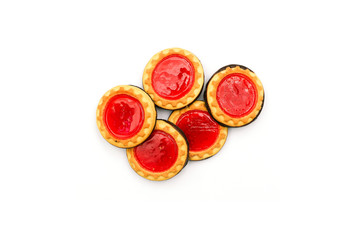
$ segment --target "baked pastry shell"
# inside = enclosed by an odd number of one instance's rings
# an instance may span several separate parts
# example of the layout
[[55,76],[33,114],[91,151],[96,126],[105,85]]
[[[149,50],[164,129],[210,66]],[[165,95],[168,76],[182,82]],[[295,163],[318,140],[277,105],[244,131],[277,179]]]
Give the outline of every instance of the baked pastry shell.
[[185,166],[187,164],[188,156],[188,151],[189,147],[186,139],[182,133],[170,123],[164,120],[157,120],[155,130],[158,130],[166,132],[174,138],[177,144],[178,148],[178,156],[175,162],[172,167],[165,171],[161,172],[153,172],[146,169],[141,166],[137,160],[134,153],[134,148],[127,149],[127,157],[130,165],[137,174],[149,180],[158,181],[166,180],[171,178],[178,174]]
[[[222,68],[212,76],[207,85],[205,92],[205,97],[207,104],[208,109],[213,118],[222,125],[230,127],[240,127],[248,124],[252,122],[258,116],[261,111],[263,105],[264,97],[264,91],[263,86],[261,82],[254,72],[247,68],[239,65],[232,65]],[[238,73],[246,75],[254,84],[256,88],[257,96],[257,101],[253,110],[246,115],[242,117],[237,118],[237,117],[230,116],[222,110],[216,98],[216,94],[218,86],[224,77],[234,73]]]
[[[143,85],[144,89],[150,96],[153,100],[157,106],[165,109],[172,110],[179,109],[184,107],[195,101],[201,92],[204,84],[204,71],[200,61],[195,55],[188,51],[184,49],[178,48],[170,48],[159,52],[153,56],[147,64],[144,70],[143,77]],[[180,55],[188,59],[192,64],[194,68],[194,83],[191,90],[184,96],[178,99],[171,100],[163,98],[156,93],[152,86],[152,74],[158,63],[160,63],[162,60],[171,55]]]
[[[102,136],[111,144],[117,147],[124,148],[129,148],[134,147],[142,143],[149,137],[153,130],[155,126],[156,118],[156,109],[154,104],[149,95],[139,88],[134,86],[128,85],[121,85],[113,88],[106,92],[102,97],[99,102],[96,112],[96,120],[98,128]],[[114,96],[118,95],[120,94],[125,94],[135,98],[140,102],[143,108],[144,112],[144,121],[143,125],[138,133],[132,137],[125,139],[118,139],[111,134],[106,127],[104,120],[104,111],[106,107],[107,102]]]

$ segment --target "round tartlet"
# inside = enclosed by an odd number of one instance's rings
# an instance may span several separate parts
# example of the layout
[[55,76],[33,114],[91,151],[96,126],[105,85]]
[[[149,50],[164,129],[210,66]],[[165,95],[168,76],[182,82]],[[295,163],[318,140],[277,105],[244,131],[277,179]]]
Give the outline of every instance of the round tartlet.
[[162,51],[154,55],[146,65],[143,75],[143,85],[144,89],[151,97],[154,101],[156,105],[162,108],[171,110],[183,108],[193,102],[200,94],[204,84],[204,73],[203,68],[199,60],[195,55],[188,51],[180,48],[171,48]]
[[189,143],[189,160],[200,160],[208,158],[216,154],[222,148],[225,143],[227,136],[228,131],[227,127],[222,126],[217,123],[211,116],[208,111],[203,101],[196,101],[189,106],[179,110],[173,111],[168,120],[173,123],[177,125],[184,133]]
[[167,121],[163,120],[157,120],[155,129],[147,140],[139,146],[133,148],[127,149],[127,157],[130,165],[136,173],[145,178],[150,180],[159,181],[170,179],[180,172],[187,163],[188,159],[189,149],[186,138],[179,128]]
[[264,90],[261,82],[252,70],[240,65],[228,65],[221,68],[212,76],[207,84],[204,98],[210,113],[216,121],[225,126],[232,127],[240,127],[251,123],[260,113],[263,106],[264,96]]
[[96,115],[97,125],[102,136],[110,143],[115,146],[122,148],[129,148],[137,146],[146,140],[150,135],[154,129],[157,115],[155,106],[148,94],[138,87],[127,85],[122,85],[113,88],[106,92],[100,100],[97,108]]

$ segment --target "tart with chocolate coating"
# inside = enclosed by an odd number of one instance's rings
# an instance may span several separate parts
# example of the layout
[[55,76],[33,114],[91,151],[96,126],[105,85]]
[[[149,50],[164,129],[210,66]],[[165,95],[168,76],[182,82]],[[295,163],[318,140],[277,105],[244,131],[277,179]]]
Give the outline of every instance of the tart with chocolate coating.
[[122,148],[129,148],[137,146],[146,140],[152,132],[154,128],[156,120],[156,111],[155,106],[148,94],[138,87],[127,85],[122,85],[113,88],[106,92],[99,102],[96,113],[97,126],[103,137],[110,143],[115,146]]
[[184,133],[189,143],[189,160],[200,160],[208,158],[216,154],[222,147],[225,143],[227,136],[228,131],[227,127],[222,126],[217,123],[211,116],[207,110],[204,101],[196,101],[189,106],[179,110],[173,111],[168,120],[173,123],[177,125]]
[[155,129],[147,140],[137,147],[127,149],[127,155],[129,163],[136,173],[145,178],[150,180],[159,181],[170,179],[180,172],[187,163],[188,155],[188,144],[186,139],[181,130],[171,123],[164,120],[157,120]]
[[257,118],[263,106],[264,96],[264,90],[261,82],[253,71],[241,65],[228,65],[218,70],[211,78],[207,84],[204,97],[210,113],[216,121],[226,126],[233,127],[240,127],[248,124]]
[[153,56],[147,64],[143,74],[143,85],[144,89],[151,97],[157,106],[162,108],[171,110],[183,108],[193,102],[200,95],[204,82],[204,73],[203,68],[199,60],[195,55],[188,51],[180,48],[171,48],[162,51]]

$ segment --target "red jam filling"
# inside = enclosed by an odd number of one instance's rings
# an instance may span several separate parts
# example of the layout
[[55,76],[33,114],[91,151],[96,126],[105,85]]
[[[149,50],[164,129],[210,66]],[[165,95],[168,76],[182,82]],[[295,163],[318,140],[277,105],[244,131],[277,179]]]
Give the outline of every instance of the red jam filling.
[[178,147],[176,142],[172,136],[165,132],[160,130],[154,130],[150,136],[145,142],[134,148],[135,157],[140,165],[145,169],[149,171],[156,172],[162,172],[167,170],[171,168],[175,163],[177,159],[178,155]]
[[238,73],[230,74],[223,78],[220,83],[217,89],[216,97],[220,107],[224,112],[232,117],[239,118],[245,116],[253,110],[256,104],[257,100],[257,93],[256,88],[253,82],[245,75]]
[[170,55],[161,60],[156,66],[152,74],[152,86],[155,92],[161,97],[165,99],[174,100],[179,99],[187,94],[191,89],[194,83],[194,75],[195,71],[193,66],[191,62],[186,58],[180,55]]
[[139,132],[143,125],[144,119],[144,110],[140,102],[135,98],[131,96],[124,94],[116,95],[109,99],[104,111],[104,121],[105,125],[108,130],[115,138],[120,139],[127,139],[132,137]]
[[197,110],[190,110],[181,115],[178,120],[176,124],[184,133],[189,143],[189,147],[190,151],[202,151],[212,146],[216,141],[218,137],[219,133],[219,125],[212,119],[210,115],[207,111]]

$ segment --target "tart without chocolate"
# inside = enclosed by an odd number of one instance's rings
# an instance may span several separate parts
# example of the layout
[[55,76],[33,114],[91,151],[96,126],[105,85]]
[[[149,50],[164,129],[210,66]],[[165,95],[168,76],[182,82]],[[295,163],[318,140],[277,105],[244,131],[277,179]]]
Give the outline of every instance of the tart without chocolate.
[[126,85],[122,85],[113,88],[104,94],[99,103],[96,114],[97,125],[103,137],[111,144],[121,148],[129,148],[137,146],[146,140],[152,132],[154,128],[156,120],[156,111],[155,106],[148,94],[141,89],[137,87]]
[[261,82],[255,74],[249,69],[240,65],[229,65],[220,69],[212,76],[207,85],[205,92],[205,100],[210,113],[216,121],[226,126],[233,127],[240,127],[250,123],[258,116],[262,108],[264,99],[264,90]]
[[211,157],[217,153],[222,147],[225,143],[227,136],[228,131],[227,127],[222,126],[217,123],[211,116],[207,110],[204,101],[195,101],[193,104],[180,110],[173,111],[169,118],[169,121],[177,125],[184,133],[189,143],[189,160],[200,160]]
[[193,102],[200,95],[204,82],[204,73],[203,68],[198,58],[190,52],[186,50],[178,48],[171,48],[161,51],[152,57],[146,66],[143,75],[143,85],[145,90],[151,97],[154,101],[156,105],[162,108],[171,110],[183,108]]
[[164,120],[157,120],[155,129],[147,140],[137,147],[127,149],[127,155],[129,163],[136,173],[147,179],[157,181],[166,180],[173,177],[180,172],[187,163],[188,155],[188,144],[186,139],[182,132],[176,126],[169,122]]

